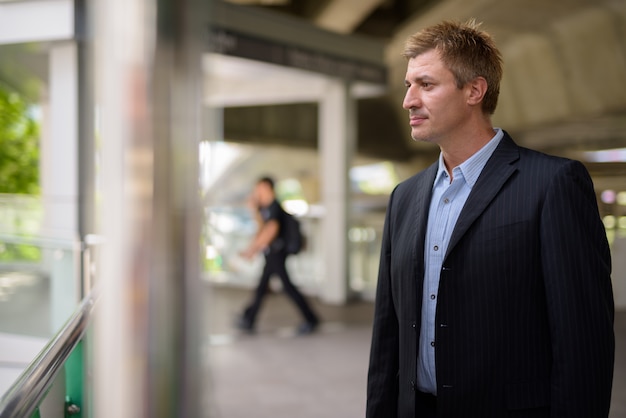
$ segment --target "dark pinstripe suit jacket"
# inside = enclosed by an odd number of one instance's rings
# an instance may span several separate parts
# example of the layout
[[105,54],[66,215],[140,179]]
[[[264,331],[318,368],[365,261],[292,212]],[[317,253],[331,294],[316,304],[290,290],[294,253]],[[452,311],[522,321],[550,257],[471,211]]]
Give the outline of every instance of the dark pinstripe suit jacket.
[[[610,273],[610,253],[590,178],[584,166],[578,162],[546,155],[520,147],[506,134],[485,167],[467,200],[453,232],[441,273],[436,318],[436,346],[437,408],[439,417],[471,418],[532,417],[594,418],[607,417],[610,402],[614,359],[613,300]],[[397,186],[389,200],[383,237],[368,381],[367,418],[420,417],[420,406],[415,395],[415,388],[424,268],[424,241],[432,187],[437,168],[436,164]]]

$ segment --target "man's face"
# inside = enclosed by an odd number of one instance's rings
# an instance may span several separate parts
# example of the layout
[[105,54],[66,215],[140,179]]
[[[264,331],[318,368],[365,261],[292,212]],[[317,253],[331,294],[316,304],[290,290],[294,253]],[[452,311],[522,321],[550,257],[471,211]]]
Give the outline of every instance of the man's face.
[[263,182],[256,183],[253,193],[254,198],[258,204],[262,207],[268,206],[272,202],[274,197],[272,189],[267,183]]
[[411,133],[412,138],[417,141],[427,141],[441,145],[464,135],[464,128],[470,113],[470,107],[466,101],[470,90],[466,87],[459,89],[452,73],[443,63],[437,50],[429,50],[408,61],[406,77],[405,82],[407,89],[403,104],[404,109],[409,110]]

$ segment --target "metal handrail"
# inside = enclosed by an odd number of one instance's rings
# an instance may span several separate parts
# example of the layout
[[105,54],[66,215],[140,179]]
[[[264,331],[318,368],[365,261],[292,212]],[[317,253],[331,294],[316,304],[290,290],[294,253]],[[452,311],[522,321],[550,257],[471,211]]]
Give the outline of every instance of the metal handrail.
[[63,327],[48,343],[4,395],[0,399],[0,418],[28,417],[32,415],[43,399],[54,381],[56,376],[78,343],[84,336],[90,319],[97,296],[97,290],[93,289],[82,301],[79,306]]

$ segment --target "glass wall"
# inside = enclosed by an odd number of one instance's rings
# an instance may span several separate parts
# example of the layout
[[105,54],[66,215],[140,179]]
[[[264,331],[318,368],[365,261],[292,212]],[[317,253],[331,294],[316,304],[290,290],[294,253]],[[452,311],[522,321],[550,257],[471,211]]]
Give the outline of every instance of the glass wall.
[[[257,146],[223,142],[206,142],[201,145],[200,157],[204,197],[204,227],[202,235],[204,256],[204,279],[214,284],[252,287],[256,285],[263,265],[262,255],[250,261],[238,256],[256,233],[256,224],[246,202],[254,184],[259,177],[269,175],[275,178],[277,195],[284,208],[299,218],[306,240],[306,247],[298,254],[288,258],[287,266],[294,282],[306,293],[314,295],[318,294],[324,269],[322,250],[324,243],[321,237],[321,220],[326,210],[319,202],[318,153],[314,150],[272,146]],[[351,187],[349,242],[349,285],[351,297],[372,299],[375,290],[385,210],[389,193],[399,180],[398,166],[386,161],[357,159],[350,173]],[[279,282],[271,284],[278,288]]]

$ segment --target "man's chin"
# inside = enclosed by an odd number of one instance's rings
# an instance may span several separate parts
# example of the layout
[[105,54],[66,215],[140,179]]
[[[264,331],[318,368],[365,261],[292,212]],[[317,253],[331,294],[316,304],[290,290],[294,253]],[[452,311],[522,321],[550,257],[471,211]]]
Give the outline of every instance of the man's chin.
[[411,138],[416,142],[425,142],[429,143],[432,142],[430,138],[430,137],[427,136],[422,134],[416,134],[412,133]]
[[434,138],[430,136],[419,135],[419,136],[415,135],[411,135],[413,141],[417,143],[424,144],[424,148],[428,145],[440,146],[439,142]]

